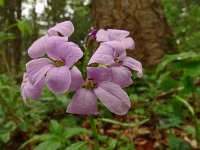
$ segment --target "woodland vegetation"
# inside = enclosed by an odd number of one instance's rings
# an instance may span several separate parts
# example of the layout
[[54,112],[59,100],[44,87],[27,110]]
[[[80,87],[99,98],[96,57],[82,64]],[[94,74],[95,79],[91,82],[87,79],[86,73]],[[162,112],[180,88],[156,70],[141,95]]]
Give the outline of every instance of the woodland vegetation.
[[60,22],[68,20],[72,21],[74,25],[75,31],[70,39],[82,48],[86,35],[93,29],[110,28],[128,30],[135,43],[136,47],[134,51],[129,51],[129,55],[142,62],[143,68],[143,74],[142,78],[138,78],[133,73],[133,85],[125,89],[129,96],[132,104],[131,108],[127,114],[123,116],[118,116],[113,114],[102,104],[99,105],[99,114],[96,118],[97,128],[101,150],[152,150],[156,149],[185,150],[200,149],[200,41],[200,4],[199,0],[43,0],[0,0],[0,149],[5,150],[13,150],[17,149],[28,150],[74,150],[78,149],[83,150],[93,149],[93,136],[91,131],[88,116],[74,115],[66,113],[66,107],[69,103],[73,93],[59,94],[54,94],[45,88],[42,93],[39,104],[34,108],[27,108],[23,103],[20,92],[20,88],[26,64],[30,59],[26,51],[34,41],[46,33],[47,30]]

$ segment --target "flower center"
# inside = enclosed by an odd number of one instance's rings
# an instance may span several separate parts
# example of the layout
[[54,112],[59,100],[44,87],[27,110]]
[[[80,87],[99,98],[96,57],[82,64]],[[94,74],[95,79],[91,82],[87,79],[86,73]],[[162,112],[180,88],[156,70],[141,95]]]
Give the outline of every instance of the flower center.
[[120,60],[116,59],[115,60],[115,64],[119,64],[120,62]]
[[90,90],[95,88],[96,86],[96,84],[94,80],[93,79],[89,79],[85,82],[84,86],[85,88]]
[[54,65],[57,67],[64,66],[66,64],[62,61],[58,60],[54,60]]
[[120,66],[122,63],[122,61],[121,61],[117,58],[115,59],[113,64],[109,65],[109,67],[113,67]]

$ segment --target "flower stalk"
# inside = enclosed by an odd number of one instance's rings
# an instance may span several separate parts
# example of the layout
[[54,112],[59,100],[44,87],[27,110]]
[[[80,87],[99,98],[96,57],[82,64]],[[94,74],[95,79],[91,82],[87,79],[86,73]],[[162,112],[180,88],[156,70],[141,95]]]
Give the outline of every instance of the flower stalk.
[[97,131],[96,126],[95,119],[94,115],[90,115],[89,117],[90,123],[94,138],[94,150],[99,150],[99,140]]

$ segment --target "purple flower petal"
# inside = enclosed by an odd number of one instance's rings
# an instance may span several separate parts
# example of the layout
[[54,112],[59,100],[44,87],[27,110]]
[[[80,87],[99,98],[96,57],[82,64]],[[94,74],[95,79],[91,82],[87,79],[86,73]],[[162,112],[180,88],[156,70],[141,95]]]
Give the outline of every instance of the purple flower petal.
[[74,27],[71,21],[66,21],[64,22],[58,23],[57,25],[49,29],[48,32],[49,36],[56,36],[60,35],[57,33],[59,33],[64,36],[67,37],[71,36],[71,35],[74,31]]
[[103,29],[102,29],[98,30],[98,31],[96,35],[96,38],[97,42],[103,42],[111,40],[109,39],[107,31]]
[[90,90],[84,89],[86,88],[82,88],[80,89],[76,92],[67,108],[67,112],[69,113],[76,114],[88,115],[93,114],[97,114],[97,111],[98,107],[96,95]]
[[38,58],[40,59],[36,59],[32,60],[26,64],[26,67],[27,73],[31,83],[34,85],[36,85],[47,72],[49,69],[53,67],[53,62],[50,60],[46,58]]
[[111,72],[110,68],[103,68],[91,67],[87,67],[87,78],[90,79],[94,79],[95,82],[98,83],[102,81],[110,81],[112,80],[111,76]]
[[[116,54],[119,55],[125,51],[124,45],[120,42],[116,41],[107,41],[109,42],[104,42],[104,44],[106,44],[110,46],[114,49]],[[116,57],[118,56],[113,56]]]
[[135,44],[133,39],[129,37],[127,38],[126,38],[121,41],[122,43],[125,47],[125,49],[134,49],[135,48]]
[[26,73],[24,73],[24,76],[23,81],[21,87],[21,94],[23,101],[27,107],[33,107],[36,105],[32,105],[28,104],[27,99],[28,98],[35,100],[38,100],[41,95],[42,89],[44,85],[44,77],[34,86],[29,80]]
[[[23,88],[23,93],[25,97],[28,97],[34,100],[40,99],[38,98],[41,96],[41,92],[42,88],[41,83],[39,83],[40,85],[39,87],[38,84],[36,85],[35,86],[28,81],[27,82],[26,84]],[[40,80],[40,82],[44,82],[44,80]]]
[[125,50],[123,53],[119,54],[120,55],[116,58],[121,62],[127,57],[127,54]]
[[[130,33],[129,32],[124,30],[108,29],[107,31],[103,29],[100,29],[97,33],[96,38],[97,42],[104,42],[108,41],[113,42],[113,41],[117,42],[116,41],[120,42],[123,46],[123,49],[134,49],[135,45],[133,39],[130,37],[128,37]],[[115,44],[113,44],[114,49],[117,49]]]
[[93,63],[97,63],[105,65],[110,65],[114,63],[114,52],[112,47],[106,44],[102,43],[93,55],[89,61],[88,65],[92,64]]
[[45,49],[47,53],[48,57],[50,57],[52,59],[57,60],[61,60],[60,56],[58,50],[59,52],[58,48],[61,44],[66,43],[67,43],[67,41],[66,37],[52,36],[53,37],[49,37],[49,38],[46,45],[45,44]]
[[95,38],[96,38],[97,31],[98,30],[94,29],[88,34],[90,40],[91,40]]
[[115,40],[120,41],[127,37],[130,33],[128,31],[122,30],[113,29],[109,29],[107,30],[110,40]]
[[80,88],[81,88],[84,83],[84,80],[83,80],[81,72],[79,71],[77,67],[74,66],[70,71],[71,77],[71,81],[72,81],[69,88],[71,91],[76,91]]
[[99,47],[93,55],[89,61],[88,65],[93,64],[91,63],[96,63],[106,65],[112,65],[114,64],[116,59],[120,60],[124,60],[122,59],[126,58],[126,52],[121,43],[116,41],[110,41],[102,43],[101,43]]
[[61,67],[54,67],[50,69],[47,73],[45,80],[45,82],[47,86],[52,92],[57,93],[64,93],[68,90],[71,83],[71,77],[69,69],[67,66],[63,66]]
[[116,66],[110,68],[112,72],[112,82],[113,82],[117,84],[123,88],[130,86],[133,82],[132,79],[132,75],[131,71],[127,68],[122,66],[117,66],[115,67]]
[[97,85],[99,86],[93,90],[100,101],[102,101],[105,106],[112,112],[118,115],[122,115],[126,114],[131,106],[131,104],[128,96],[126,92],[118,85],[111,82],[105,81],[104,81]]
[[123,65],[129,68],[138,72],[138,77],[140,77],[141,79],[142,73],[142,66],[140,62],[130,57],[126,57],[123,61]]
[[79,47],[75,43],[71,42],[67,42],[65,43],[60,45],[58,48],[59,57],[63,60],[68,67],[71,68],[73,64],[79,60],[83,55],[83,53]]
[[45,47],[44,47],[48,39],[48,35],[47,37],[46,35],[42,37],[37,40],[29,47],[28,52],[29,56],[32,58],[38,58],[44,56],[46,54]]

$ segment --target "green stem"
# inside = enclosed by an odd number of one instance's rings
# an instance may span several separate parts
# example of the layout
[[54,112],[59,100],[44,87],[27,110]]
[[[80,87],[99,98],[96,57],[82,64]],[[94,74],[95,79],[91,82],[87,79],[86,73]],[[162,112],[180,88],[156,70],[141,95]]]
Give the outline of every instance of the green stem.
[[[193,110],[194,108],[194,115],[193,115],[195,126],[195,132],[197,145],[197,149],[200,149],[200,128],[198,118],[196,114],[197,114],[196,108],[194,106]],[[192,92],[193,98],[195,102],[197,101],[194,89]]]
[[94,115],[90,115],[89,118],[91,127],[94,137],[94,150],[99,150],[99,142],[98,135],[97,131],[96,126]]
[[84,79],[86,79],[87,75],[87,69],[86,68],[89,61],[89,50],[85,48],[84,47],[84,52],[83,61],[81,67],[81,72],[83,76]]
[[198,118],[195,116],[197,115],[194,116],[195,128],[196,138],[197,144],[197,148],[200,149],[200,129],[198,121]]

